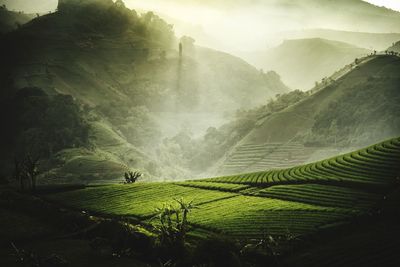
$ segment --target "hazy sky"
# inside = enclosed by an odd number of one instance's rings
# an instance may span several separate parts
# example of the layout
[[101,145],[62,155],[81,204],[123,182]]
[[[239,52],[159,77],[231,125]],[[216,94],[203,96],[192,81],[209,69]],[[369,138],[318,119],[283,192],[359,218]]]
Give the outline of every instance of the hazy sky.
[[373,4],[379,6],[384,6],[388,8],[390,8],[394,10],[400,11],[400,0],[363,0],[365,1]]
[[[11,8],[9,9],[20,9],[24,7],[24,4],[27,4],[28,9],[23,11],[31,12],[34,11],[38,12],[39,11],[45,12],[56,7],[57,0],[0,0],[0,4],[5,4]],[[364,0],[364,1],[380,6],[384,6],[395,10],[400,11],[400,0]],[[150,1],[145,0],[139,1],[141,0],[125,0],[126,4],[131,7],[139,6],[148,7],[152,7],[146,3]],[[165,0],[165,3],[167,6],[169,1]]]
[[[262,1],[248,0],[248,2],[254,4],[243,5],[239,8],[235,9],[226,9],[215,6],[213,0],[191,0],[123,0],[128,7],[139,10],[151,10],[157,12],[170,23],[175,25],[175,29],[177,36],[188,35],[195,37],[197,44],[211,47],[229,52],[249,50],[260,50],[277,45],[273,38],[266,39],[266,37],[277,32],[319,27],[343,30],[359,30],[354,24],[340,25],[340,21],[327,19],[317,23],[312,16],[297,12],[285,9],[283,4],[280,8],[260,8],[255,3]],[[44,12],[55,9],[57,5],[58,0],[0,0],[0,4],[6,4],[9,9],[22,10],[29,13]],[[379,6],[385,6],[392,9],[400,10],[400,0],[364,0]],[[234,3],[233,0],[225,0],[229,3]],[[279,4],[281,0],[270,0],[270,2],[277,1]],[[244,1],[238,1],[243,4]],[[224,3],[222,0],[218,2]]]

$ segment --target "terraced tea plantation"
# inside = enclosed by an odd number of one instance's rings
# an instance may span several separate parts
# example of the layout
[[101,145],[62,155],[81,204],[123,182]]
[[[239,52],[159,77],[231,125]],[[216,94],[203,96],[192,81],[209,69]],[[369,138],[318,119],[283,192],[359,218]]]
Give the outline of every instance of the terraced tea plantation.
[[290,142],[288,143],[247,144],[244,144],[237,147],[229,154],[219,170],[219,173],[224,174],[232,174],[239,173],[250,170],[253,171],[261,171],[269,169],[286,168],[302,164],[307,161],[310,156],[315,152],[314,148],[305,147],[302,144],[294,142]]
[[389,202],[387,197],[400,186],[400,137],[351,153],[311,164],[280,170],[275,170],[177,183],[139,183],[132,185],[113,185],[90,187],[84,189],[47,195],[47,199],[78,210],[82,210],[97,214],[137,217],[147,224],[155,213],[155,209],[174,199],[182,197],[188,201],[192,200],[199,206],[188,215],[193,228],[203,232],[216,233],[239,239],[262,239],[265,235],[280,236],[289,234],[300,238],[341,225],[346,225],[358,218],[379,212]]

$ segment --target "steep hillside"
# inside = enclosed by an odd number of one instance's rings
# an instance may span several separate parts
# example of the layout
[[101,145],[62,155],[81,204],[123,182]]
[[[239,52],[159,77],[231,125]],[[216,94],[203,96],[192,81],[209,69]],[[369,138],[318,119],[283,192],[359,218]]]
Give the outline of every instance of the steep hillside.
[[[71,95],[79,106],[88,111],[85,119],[89,121],[90,152],[86,151],[87,147],[63,154],[61,161],[55,153],[57,167],[55,176],[64,177],[68,169],[78,173],[75,163],[63,168],[62,164],[69,164],[70,160],[80,161],[79,152],[84,157],[90,156],[92,160],[85,160],[83,164],[96,166],[103,161],[109,162],[111,167],[121,173],[128,168],[140,169],[151,177],[174,177],[186,172],[178,167],[171,173],[165,170],[170,167],[157,165],[153,160],[156,150],[164,137],[164,126],[157,123],[163,120],[163,112],[182,113],[208,112],[221,114],[225,111],[232,112],[238,108],[257,105],[276,94],[289,91],[275,73],[262,73],[242,60],[227,54],[195,46],[191,38],[185,37],[178,41],[174,34],[172,26],[150,12],[142,15],[126,8],[121,1],[94,0],[90,1],[61,1],[58,12],[39,17],[15,31],[3,36],[0,44],[3,70],[0,76],[0,83],[4,89],[1,93],[4,100],[12,97],[23,88],[39,88],[48,96],[60,94]],[[169,127],[178,132],[185,121],[176,121]],[[91,175],[101,179],[102,172],[96,171],[92,168]],[[178,52],[178,42],[182,42],[182,54]],[[107,140],[118,140],[109,144]],[[66,148],[79,148],[71,145]],[[70,159],[64,157],[71,155]]]
[[386,50],[388,46],[389,46],[400,39],[400,33],[382,33],[360,32],[343,31],[328,29],[310,29],[298,31],[286,32],[279,33],[273,36],[282,40],[289,39],[301,39],[320,38],[348,43],[358,47],[366,48],[367,49],[381,51]]
[[16,29],[22,25],[30,21],[34,16],[31,14],[27,14],[20,12],[10,11],[4,6],[0,6],[0,34],[3,34],[11,31]]
[[316,81],[320,81],[321,79],[330,75],[335,71],[352,62],[357,58],[368,54],[370,51],[366,49],[360,48],[345,43],[317,38],[315,39],[306,39],[286,40],[279,46],[266,51],[243,56],[255,65],[266,70],[274,70],[281,74],[283,81],[293,88],[305,90],[311,88]]
[[400,78],[400,58],[393,56],[378,56],[373,59],[361,65],[321,90],[307,97],[298,103],[283,110],[266,116],[258,121],[253,130],[229,153],[223,163],[219,164],[219,174],[226,174],[247,171],[253,171],[291,166],[323,157],[336,154],[351,147],[358,147],[375,142],[379,140],[400,134],[399,110],[398,105],[400,94],[398,85]]

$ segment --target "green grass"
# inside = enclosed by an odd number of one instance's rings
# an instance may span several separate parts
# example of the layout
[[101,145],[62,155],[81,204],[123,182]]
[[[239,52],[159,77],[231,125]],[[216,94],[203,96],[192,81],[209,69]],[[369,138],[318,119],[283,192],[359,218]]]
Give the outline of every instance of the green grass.
[[194,181],[192,182],[188,182],[174,183],[177,185],[188,187],[198,188],[203,189],[214,190],[230,192],[238,192],[251,187],[252,186],[236,184],[218,183],[209,182],[205,183],[200,181]]
[[242,193],[256,196],[280,199],[292,201],[332,207],[353,208],[367,210],[375,207],[380,200],[382,200],[382,196],[376,193],[367,192],[357,189],[335,186],[308,184],[302,185],[279,185],[261,189],[252,187],[252,188],[242,191]]
[[276,184],[309,183],[327,183],[340,185],[367,186],[387,186],[395,183],[400,172],[400,150],[399,137],[389,141],[372,146],[362,150],[314,163],[283,170],[275,170],[269,171],[214,178],[203,180],[208,182],[232,183],[263,186],[268,186]]
[[233,194],[216,191],[206,190],[181,186],[170,183],[139,183],[132,185],[115,185],[91,187],[81,190],[56,194],[47,196],[49,199],[61,202],[67,206],[77,209],[86,210],[98,213],[122,216],[133,216],[145,218],[154,214],[157,207],[161,207],[163,203],[172,202],[174,198],[178,199],[182,197],[188,200],[193,200],[198,204],[210,202],[229,197],[236,196]]
[[56,155],[58,161],[62,162],[61,167],[55,168],[51,171],[53,173],[52,177],[46,179],[46,177],[41,178],[40,181],[44,183],[48,182],[54,184],[55,183],[92,183],[101,180],[109,180],[115,182],[119,180],[122,181],[124,172],[126,172],[127,167],[119,161],[113,157],[105,154],[98,150],[94,151],[90,151],[83,149],[66,149]]
[[191,215],[191,221],[195,224],[225,233],[231,236],[243,238],[247,239],[252,238],[260,238],[263,234],[282,235],[286,233],[291,233],[297,235],[307,234],[318,230],[318,228],[331,223],[344,220],[353,215],[357,214],[358,211],[318,206],[300,203],[267,198],[244,196],[238,196],[213,203],[209,203],[194,211]]
[[192,200],[200,206],[189,214],[189,220],[194,227],[194,234],[206,237],[206,232],[217,233],[240,239],[263,238],[266,234],[275,235],[284,235],[288,233],[298,236],[304,236],[350,222],[361,216],[366,216],[381,208],[387,195],[398,185],[400,170],[399,160],[400,152],[400,138],[396,138],[361,150],[315,163],[282,170],[277,170],[175,183],[139,183],[132,185],[116,185],[89,187],[84,189],[47,195],[46,198],[72,208],[113,216],[133,216],[149,223],[157,207],[181,197],[187,200]]

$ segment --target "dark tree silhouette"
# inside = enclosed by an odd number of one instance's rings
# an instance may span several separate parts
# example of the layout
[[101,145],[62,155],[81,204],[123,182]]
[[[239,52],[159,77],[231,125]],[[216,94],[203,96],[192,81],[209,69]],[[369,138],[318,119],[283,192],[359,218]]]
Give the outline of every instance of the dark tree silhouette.
[[40,174],[39,169],[39,163],[40,157],[38,156],[33,156],[29,154],[25,156],[23,160],[20,160],[17,158],[14,159],[14,172],[13,174],[14,178],[19,184],[21,190],[25,190],[25,181],[28,180],[32,191],[34,192],[36,191],[37,177]]
[[125,180],[126,185],[127,184],[130,184],[135,183],[138,179],[142,177],[142,174],[140,172],[136,172],[128,171],[130,172],[125,172],[124,176]]
[[32,191],[35,192],[36,190],[37,177],[39,174],[40,173],[38,169],[40,157],[38,156],[33,156],[29,154],[29,155],[26,156],[23,166],[24,166],[24,172],[27,178],[29,179],[31,186]]

